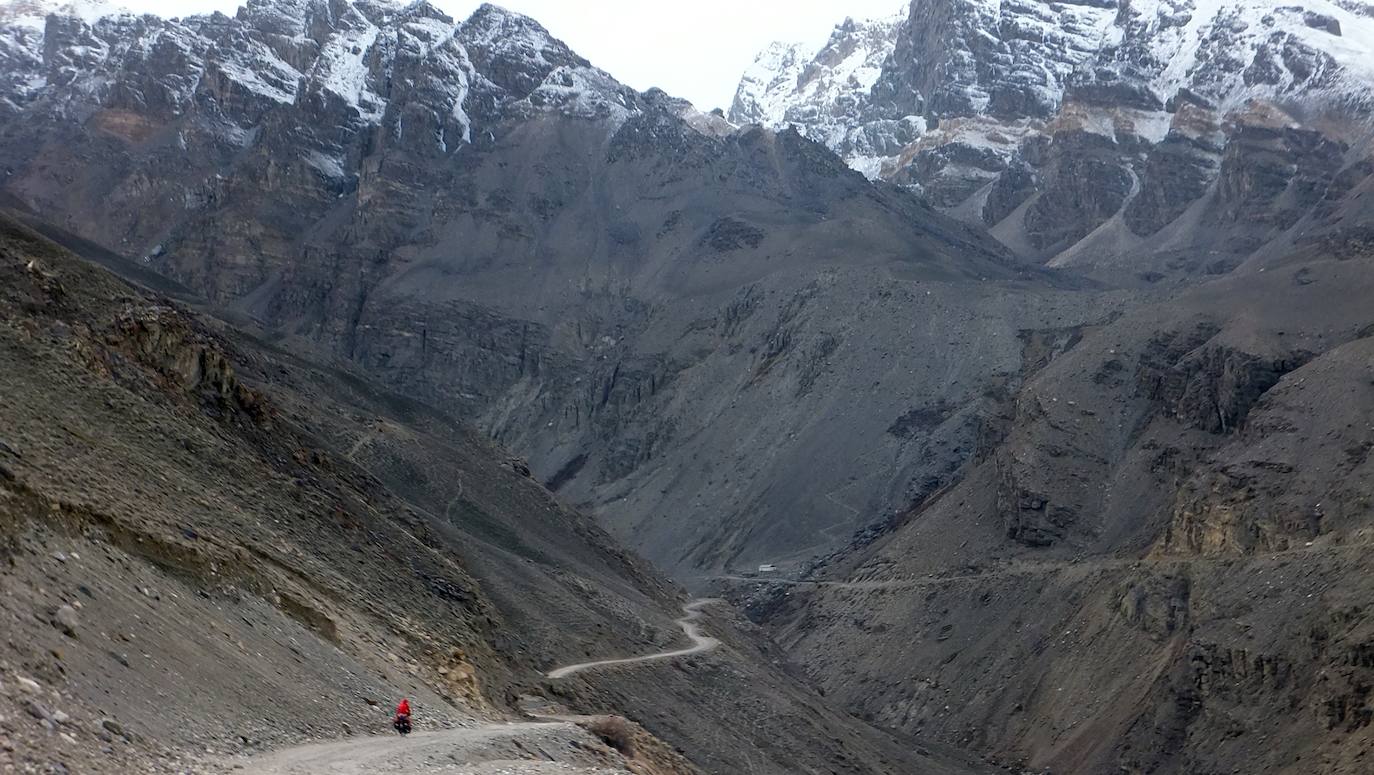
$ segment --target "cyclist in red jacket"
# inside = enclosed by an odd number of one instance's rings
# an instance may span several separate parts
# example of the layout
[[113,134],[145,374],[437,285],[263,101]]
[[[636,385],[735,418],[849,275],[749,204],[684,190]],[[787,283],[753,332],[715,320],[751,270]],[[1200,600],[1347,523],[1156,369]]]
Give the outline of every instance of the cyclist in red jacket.
[[410,731],[411,727],[411,710],[409,700],[404,697],[396,707],[396,713],[393,725],[397,732],[404,735]]

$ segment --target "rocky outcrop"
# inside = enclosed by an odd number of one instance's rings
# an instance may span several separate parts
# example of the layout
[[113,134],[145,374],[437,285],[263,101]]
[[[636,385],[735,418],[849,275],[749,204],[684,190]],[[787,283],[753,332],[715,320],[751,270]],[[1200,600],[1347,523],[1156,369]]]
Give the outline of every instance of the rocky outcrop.
[[1038,196],[1026,211],[1023,219],[1024,231],[1031,246],[1038,250],[1057,253],[1071,246],[1118,212],[1133,193],[1136,183],[1133,171],[1119,162],[1121,154],[1128,152],[1116,139],[1084,131],[1068,131],[1055,134],[1044,149],[1038,176]]
[[984,223],[988,225],[994,225],[1004,220],[1034,195],[1038,187],[1037,172],[1025,160],[1013,160],[994,180],[980,214]]
[[1260,235],[1265,230],[1283,231],[1292,227],[1321,200],[1333,179],[1342,168],[1346,146],[1315,131],[1297,128],[1289,116],[1261,111],[1238,118],[1231,130],[1230,140],[1222,156],[1217,183],[1221,217],[1227,221],[1248,223]]
[[1008,469],[1004,469],[998,488],[998,509],[1005,526],[1007,537],[1029,547],[1049,547],[1064,538],[1067,533],[1079,520],[1076,511],[1069,505],[1051,503],[1045,495],[1020,488]]
[[1286,374],[1301,366],[1310,356],[1300,353],[1271,360],[1227,348],[1202,347],[1190,351],[1176,362],[1164,367],[1154,363],[1142,366],[1139,378],[1143,392],[1163,409],[1181,422],[1211,433],[1232,433],[1242,426],[1255,403]]
[[[169,384],[198,398],[217,410],[241,411],[259,425],[270,426],[275,412],[261,394],[241,382],[229,361],[206,334],[196,331],[192,323],[173,309],[129,310],[116,321],[106,341],[164,376]],[[106,354],[106,365],[113,372],[118,372],[119,366]]]
[[1201,199],[1219,175],[1222,151],[1220,128],[1212,111],[1184,102],[1176,112],[1173,125],[1163,141],[1151,149],[1140,173],[1139,190],[1123,211],[1124,222],[1133,233],[1145,237],[1155,234],[1186,211],[1191,204]]

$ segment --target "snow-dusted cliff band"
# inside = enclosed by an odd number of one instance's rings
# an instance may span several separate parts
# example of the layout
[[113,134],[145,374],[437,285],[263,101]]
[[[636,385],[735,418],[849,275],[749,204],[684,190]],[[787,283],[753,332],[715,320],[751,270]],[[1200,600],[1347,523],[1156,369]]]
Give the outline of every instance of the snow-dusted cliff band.
[[[1283,5],[1259,0],[1133,0],[1072,3],[915,0],[898,19],[841,23],[821,50],[813,54],[780,43],[764,51],[742,79],[729,117],[735,122],[794,127],[833,148],[864,174],[912,186],[938,206],[994,228],[1004,242],[1024,255],[1046,260],[1072,261],[1066,250],[1113,216],[1123,215],[1130,236],[1152,235],[1219,179],[1221,155],[1242,127],[1317,128],[1325,138],[1347,144],[1366,143],[1374,94],[1374,5],[1318,0]],[[1087,187],[1092,202],[1071,203],[1073,225],[1055,225],[1055,182]],[[1159,213],[1152,178],[1182,162],[1192,169],[1165,194],[1179,198]],[[1070,149],[1076,166],[1091,165],[1093,174],[1067,168]],[[1152,207],[1150,214],[1129,212],[1132,204]]]
[[[398,139],[408,138],[443,152],[470,140],[481,122],[501,112],[554,110],[582,116],[624,118],[634,112],[635,95],[567,49],[532,20],[486,5],[461,25],[429,3],[380,0],[340,3],[293,0],[248,3],[232,18],[219,13],[175,19],[133,15],[99,3],[45,3],[35,1],[0,6],[0,60],[5,74],[0,84],[0,113],[48,109],[68,112],[96,105],[171,116],[197,115],[202,127],[213,125],[225,141],[242,144],[270,112],[283,105],[325,113],[346,133],[381,127]],[[337,142],[303,150],[303,160],[328,174],[341,174],[347,163]]]

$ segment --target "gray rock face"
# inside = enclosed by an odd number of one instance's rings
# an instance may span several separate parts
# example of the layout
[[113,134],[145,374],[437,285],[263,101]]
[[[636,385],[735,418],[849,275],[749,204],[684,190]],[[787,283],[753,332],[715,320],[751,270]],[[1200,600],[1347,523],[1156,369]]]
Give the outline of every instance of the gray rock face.
[[1130,170],[1117,164],[1121,150],[1119,142],[1088,132],[1075,131],[1056,134],[1048,148],[1037,178],[1040,184],[1037,198],[1026,211],[1023,221],[1026,236],[1033,249],[1055,253],[1074,244],[1119,211],[1133,191],[1134,180]]
[[1069,4],[1026,2],[991,4],[972,0],[913,2],[906,23],[899,29],[892,62],[873,89],[878,110],[926,113],[940,117],[991,115],[1001,118],[1048,117],[1056,109],[1068,75],[1096,52],[1101,34],[1116,12],[1114,3],[1093,2]]
[[1219,175],[1221,158],[1224,147],[1217,142],[1220,134],[1213,113],[1186,103],[1178,109],[1180,114],[1191,114],[1203,125],[1198,132],[1172,131],[1150,151],[1140,178],[1140,190],[1123,211],[1124,222],[1135,235],[1148,236],[1159,231],[1182,214],[1194,202],[1202,198]]

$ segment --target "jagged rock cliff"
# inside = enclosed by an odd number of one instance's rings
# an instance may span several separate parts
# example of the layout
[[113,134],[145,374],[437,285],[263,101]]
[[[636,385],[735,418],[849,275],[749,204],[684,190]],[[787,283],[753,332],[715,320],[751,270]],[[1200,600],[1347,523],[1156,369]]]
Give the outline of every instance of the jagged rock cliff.
[[871,177],[877,175],[881,161],[915,139],[925,130],[925,119],[913,114],[886,120],[867,121],[865,99],[883,73],[883,66],[894,53],[898,29],[905,20],[905,14],[868,22],[849,19],[837,27],[823,48],[814,53],[797,44],[775,43],[761,53],[743,77],[728,115],[732,122],[782,128],[791,125],[802,127],[808,136],[821,141],[845,157],[850,164]]

